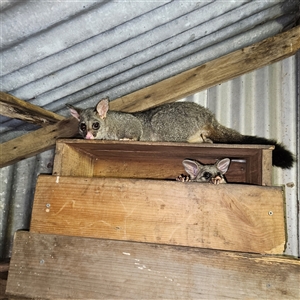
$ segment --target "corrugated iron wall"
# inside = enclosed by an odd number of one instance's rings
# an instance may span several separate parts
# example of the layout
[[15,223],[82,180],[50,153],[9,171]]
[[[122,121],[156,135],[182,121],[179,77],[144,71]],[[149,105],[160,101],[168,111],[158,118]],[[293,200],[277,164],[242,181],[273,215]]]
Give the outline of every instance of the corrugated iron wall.
[[[66,116],[65,103],[69,102],[83,107],[93,106],[101,96],[108,96],[114,99],[256,42],[280,32],[293,24],[299,13],[299,1],[238,1],[82,1],[78,2],[66,1],[1,1],[1,68],[0,89],[32,103]],[[300,69],[295,56],[184,99],[202,104],[214,112],[221,123],[245,133],[274,138],[285,143],[295,154],[299,154],[299,134],[297,109],[297,73]],[[17,230],[29,228],[30,216],[37,174],[52,172],[53,151],[48,151],[0,170],[0,257],[10,256],[13,233]],[[274,170],[274,184],[285,184],[286,192],[288,244],[286,254],[297,256],[299,252],[298,226],[299,164],[290,171]],[[1,143],[36,128],[21,121],[1,117]]]

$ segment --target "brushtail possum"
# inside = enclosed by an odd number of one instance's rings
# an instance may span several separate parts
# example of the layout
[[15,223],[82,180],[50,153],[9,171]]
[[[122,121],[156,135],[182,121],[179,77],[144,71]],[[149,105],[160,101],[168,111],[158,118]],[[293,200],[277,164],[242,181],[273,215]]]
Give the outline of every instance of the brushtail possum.
[[119,140],[160,141],[177,142],[200,143],[251,144],[275,145],[273,152],[273,165],[284,169],[288,169],[292,167],[294,162],[294,155],[282,145],[274,140],[253,136],[244,135],[234,130],[221,125],[210,111],[202,106],[192,102],[177,102],[166,104],[143,111],[130,113],[109,110],[109,102],[108,98],[104,98],[93,108],[81,109],[68,104],[67,105],[71,113],[79,122],[79,133],[86,139]]
[[184,175],[180,175],[175,180],[183,182],[190,181],[217,184],[223,183],[227,183],[224,175],[227,171],[229,167],[230,163],[230,158],[225,158],[220,160],[213,164],[204,165],[197,161],[196,160],[186,159],[182,162],[186,172],[188,173],[188,176]]

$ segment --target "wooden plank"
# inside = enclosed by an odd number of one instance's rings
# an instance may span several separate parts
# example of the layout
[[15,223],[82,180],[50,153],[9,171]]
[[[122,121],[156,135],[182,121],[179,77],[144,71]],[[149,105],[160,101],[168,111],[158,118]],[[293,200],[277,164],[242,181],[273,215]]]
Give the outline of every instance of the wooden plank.
[[7,299],[5,295],[5,293],[7,281],[6,279],[2,279],[0,276],[0,299]]
[[263,151],[262,149],[262,185],[264,185],[268,186],[272,185],[272,152],[268,150],[264,149]]
[[36,187],[30,230],[31,232],[46,233],[122,240],[190,246],[228,250],[261,253],[273,253],[282,254],[285,246],[285,236],[283,195],[281,187],[268,187],[226,184],[217,186],[208,184],[194,183],[185,183],[173,181],[128,179],[64,177],[40,175]]
[[53,175],[68,176],[72,176],[91,177],[93,176],[94,166],[94,160],[95,160],[91,154],[74,148],[65,143],[58,142],[56,146],[56,151],[54,159]]
[[16,233],[7,285],[7,291],[8,295],[24,296],[32,298],[61,299],[232,299],[299,299],[299,280],[300,264],[299,260],[275,256],[266,256],[174,246],[95,239],[53,235],[35,234],[21,231]]
[[111,109],[131,112],[146,109],[150,107],[178,100],[239,76],[273,63],[295,54],[300,48],[300,25],[287,31],[226,55],[167,79],[117,99],[111,102]]
[[74,136],[77,132],[78,121],[74,118],[70,118],[57,122],[56,124],[45,126],[45,127],[19,137],[4,143],[0,144],[0,168],[4,167],[21,160],[37,154],[41,152],[49,149],[54,147],[57,138],[65,138]]
[[64,117],[54,113],[46,110],[38,106],[32,104],[9,94],[0,91],[0,111],[1,115],[7,116],[7,117],[19,119],[27,122],[32,123],[43,126],[49,124],[55,123],[64,119]]
[[7,282],[8,271],[9,267],[9,260],[5,259],[7,260],[0,260],[0,299],[7,299],[5,295],[6,286]]

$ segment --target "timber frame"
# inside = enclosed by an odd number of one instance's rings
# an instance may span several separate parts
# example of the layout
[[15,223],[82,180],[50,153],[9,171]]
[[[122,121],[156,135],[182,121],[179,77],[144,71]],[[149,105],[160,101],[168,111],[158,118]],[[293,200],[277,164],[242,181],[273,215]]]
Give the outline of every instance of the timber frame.
[[[238,50],[162,81],[114,100],[110,104],[112,110],[120,110],[130,112],[142,110],[165,103],[172,102],[234,78],[254,70],[276,62],[293,55],[300,49],[300,25],[287,31],[266,39],[253,45]],[[0,113],[5,116],[12,118],[16,118],[43,126],[42,128],[22,136],[0,144],[0,167],[4,167],[47,150],[53,148],[58,138],[66,138],[75,136],[77,132],[77,121],[73,118],[68,119],[5,93],[0,92]]]

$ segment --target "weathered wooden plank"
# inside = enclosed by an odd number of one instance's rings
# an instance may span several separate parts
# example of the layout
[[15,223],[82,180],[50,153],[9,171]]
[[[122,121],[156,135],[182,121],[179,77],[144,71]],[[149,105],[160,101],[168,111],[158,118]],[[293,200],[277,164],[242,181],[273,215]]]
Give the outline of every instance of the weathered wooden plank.
[[111,109],[127,111],[136,111],[141,110],[164,103],[171,102],[181,99],[187,96],[229,80],[236,77],[283,59],[296,53],[300,48],[300,25],[287,31],[266,39],[262,41],[234,52],[189,70],[182,73],[125,96],[111,102]]
[[5,295],[6,286],[7,282],[8,271],[9,267],[9,260],[0,260],[0,299],[7,299]]
[[173,181],[108,178],[89,178],[50,176],[43,175],[38,178],[35,194],[30,230],[32,232],[124,240],[190,246],[217,249],[261,253],[273,253],[282,254],[285,246],[285,232],[283,206],[283,195],[281,187],[267,187],[244,185],[215,185],[196,183],[185,183]]
[[64,119],[64,117],[54,113],[46,110],[38,106],[34,105],[29,102],[27,102],[9,94],[0,91],[0,114],[9,117],[19,119],[31,123],[44,126],[53,123],[55,123]]
[[77,132],[78,121],[74,118],[69,118],[58,122],[55,124],[46,126],[42,128],[9,141],[4,143],[0,144],[0,168],[4,167],[8,165],[37,154],[41,152],[49,149],[54,147],[56,142],[56,138],[62,138],[73,137]]
[[2,279],[0,276],[0,299],[7,299],[5,295],[5,293],[7,281],[6,279]]
[[52,299],[194,299],[299,299],[299,280],[300,264],[299,260],[275,256],[266,256],[184,247],[84,238],[54,235],[35,234],[26,232],[16,232],[6,292],[10,295]]

